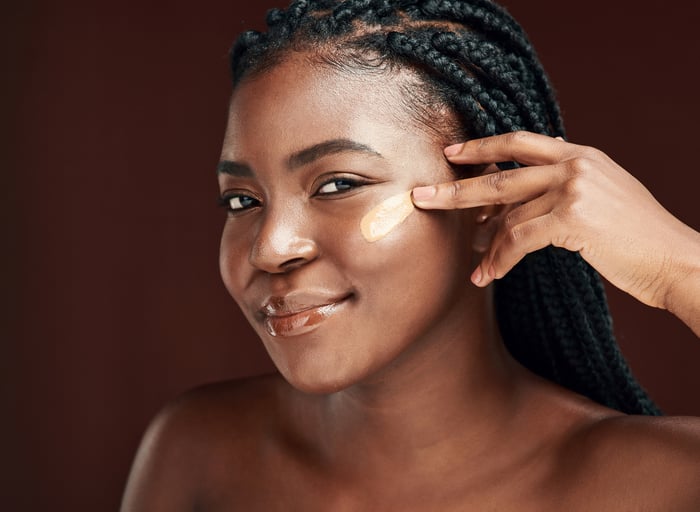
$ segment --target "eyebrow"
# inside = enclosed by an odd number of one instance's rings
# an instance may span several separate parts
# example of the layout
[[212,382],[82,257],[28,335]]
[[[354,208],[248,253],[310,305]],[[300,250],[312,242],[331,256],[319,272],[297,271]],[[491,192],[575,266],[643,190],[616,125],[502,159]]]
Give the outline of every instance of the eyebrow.
[[224,161],[219,162],[216,169],[217,175],[224,174],[239,177],[253,177],[253,173],[250,167],[245,164],[226,160],[222,160]]
[[[287,159],[287,167],[291,170],[313,162],[323,157],[333,154],[348,152],[356,152],[366,154],[371,156],[383,158],[381,154],[369,146],[350,139],[332,139],[314,145],[294,153]],[[217,174],[226,174],[239,177],[251,177],[255,174],[247,164],[226,160],[222,160],[217,166]]]
[[288,168],[293,169],[311,163],[323,157],[328,155],[346,152],[357,152],[379,157],[383,157],[380,153],[367,145],[348,139],[334,139],[322,142],[297,152],[291,155],[288,160]]

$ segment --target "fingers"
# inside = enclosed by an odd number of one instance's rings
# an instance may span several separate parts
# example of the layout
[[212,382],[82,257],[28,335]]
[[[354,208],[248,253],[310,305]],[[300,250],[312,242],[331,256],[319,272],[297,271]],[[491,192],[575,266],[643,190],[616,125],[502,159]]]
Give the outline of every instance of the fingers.
[[497,172],[476,177],[425,187],[414,188],[412,196],[414,204],[420,208],[427,209],[460,209],[488,205],[514,204],[529,201],[558,186],[566,180],[568,171],[565,164],[556,164],[547,166],[529,167]]
[[[569,213],[581,210],[580,201],[581,190],[587,190],[584,185],[590,181],[590,168],[609,165],[601,153],[594,149],[568,143],[562,139],[526,132],[515,132],[507,134],[473,140],[446,148],[445,155],[451,163],[461,165],[488,165],[486,173],[477,177],[413,189],[413,202],[417,207],[425,209],[459,209],[493,205],[510,205],[488,223],[476,228],[473,244],[475,251],[484,253],[484,257],[472,276],[472,282],[482,287],[503,276],[527,254],[552,244],[572,250],[582,250],[583,242],[590,243],[591,233],[579,224]],[[496,163],[513,161],[527,166],[512,170],[499,171]]]
[[504,215],[490,240],[490,244],[472,278],[473,282],[479,286],[486,286],[495,279],[499,279],[505,275],[527,254],[551,245],[574,251],[583,251],[590,240],[590,233],[576,227],[576,222],[567,213],[567,207],[562,208],[561,194],[555,190],[530,202],[518,206]]
[[527,254],[552,244],[556,238],[557,232],[564,229],[559,221],[559,217],[555,211],[558,203],[557,194],[549,193],[530,202],[520,205],[503,215],[495,232],[491,238],[488,248],[484,249],[485,254],[474,274],[472,280],[479,286],[486,286],[495,279],[501,278]]
[[488,254],[484,257],[472,275],[472,280],[477,286],[484,287],[491,283],[494,279],[498,279],[502,277],[516,265],[525,255],[545,247],[551,244],[551,234],[556,221],[551,212],[530,219],[504,230],[499,231],[494,238]]
[[558,194],[551,192],[531,201],[518,205],[504,215],[501,223],[502,227],[501,233],[503,237],[510,230],[532,219],[548,214],[554,210],[558,203]]
[[445,156],[454,164],[481,164],[497,162],[515,161],[528,166],[551,164],[566,158],[578,147],[565,142],[560,138],[554,138],[544,135],[522,131],[484,138],[471,140],[464,143],[451,146],[445,149]]

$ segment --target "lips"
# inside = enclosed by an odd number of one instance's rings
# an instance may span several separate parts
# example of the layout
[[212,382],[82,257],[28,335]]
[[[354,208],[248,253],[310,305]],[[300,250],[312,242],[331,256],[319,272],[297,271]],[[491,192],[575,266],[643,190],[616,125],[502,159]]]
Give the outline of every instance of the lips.
[[327,319],[337,312],[351,295],[339,295],[323,294],[304,292],[300,292],[280,297],[271,297],[267,299],[259,310],[267,332],[273,337],[288,337],[297,336],[308,333],[314,330]]

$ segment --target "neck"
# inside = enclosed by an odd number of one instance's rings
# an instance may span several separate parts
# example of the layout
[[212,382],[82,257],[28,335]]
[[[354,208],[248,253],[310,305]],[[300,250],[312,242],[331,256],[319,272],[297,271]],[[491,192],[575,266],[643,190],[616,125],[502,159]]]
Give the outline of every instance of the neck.
[[448,454],[457,447],[467,458],[489,453],[491,447],[503,442],[504,431],[518,410],[519,400],[517,380],[521,372],[504,347],[493,317],[490,292],[485,291],[471,296],[447,314],[455,316],[454,321],[444,322],[448,329],[431,333],[370,380],[324,398],[323,418],[324,428],[322,443],[328,456],[337,466],[339,461],[345,461],[350,466],[359,459],[356,453],[362,453],[361,466],[356,470],[366,472],[369,466],[403,465],[408,463],[412,467],[433,467],[427,460],[416,461],[415,457],[431,457],[436,460],[455,460]]

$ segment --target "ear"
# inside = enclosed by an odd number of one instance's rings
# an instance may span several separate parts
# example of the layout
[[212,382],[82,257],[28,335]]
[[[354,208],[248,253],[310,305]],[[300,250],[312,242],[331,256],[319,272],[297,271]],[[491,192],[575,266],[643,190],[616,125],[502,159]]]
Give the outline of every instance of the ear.
[[475,225],[474,234],[472,240],[472,249],[478,253],[485,253],[489,248],[496,232],[501,223],[501,216],[506,207],[503,205],[489,205],[480,208],[475,218]]
[[[475,219],[475,224],[474,235],[472,239],[472,248],[475,252],[483,254],[488,250],[495,234],[502,222],[504,215],[513,208],[513,205],[487,205],[480,208],[477,213]],[[499,169],[494,165],[486,167],[479,175],[481,176],[499,171]]]

